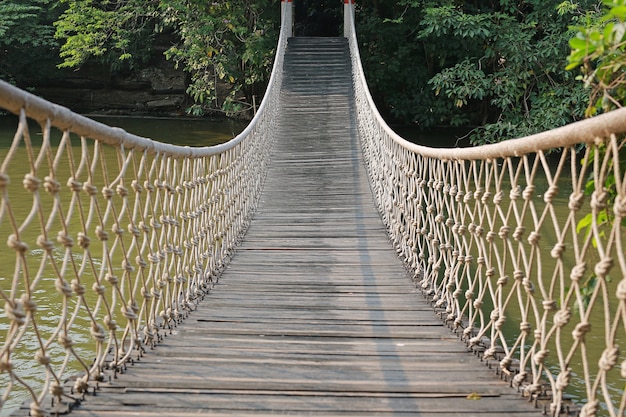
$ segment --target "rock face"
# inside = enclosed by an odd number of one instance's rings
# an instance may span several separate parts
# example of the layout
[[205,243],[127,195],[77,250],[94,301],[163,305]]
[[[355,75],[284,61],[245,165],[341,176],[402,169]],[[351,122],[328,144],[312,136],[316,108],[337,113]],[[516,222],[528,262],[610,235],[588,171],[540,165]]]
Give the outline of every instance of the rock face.
[[110,114],[149,114],[153,115],[164,114],[171,115],[184,113],[186,104],[186,77],[184,72],[173,68],[173,63],[163,59],[154,61],[149,67],[137,71],[109,76],[105,76],[106,71],[92,67],[69,73],[63,78],[48,80],[35,85],[35,93],[50,101],[67,107],[74,111],[85,113],[96,112]]

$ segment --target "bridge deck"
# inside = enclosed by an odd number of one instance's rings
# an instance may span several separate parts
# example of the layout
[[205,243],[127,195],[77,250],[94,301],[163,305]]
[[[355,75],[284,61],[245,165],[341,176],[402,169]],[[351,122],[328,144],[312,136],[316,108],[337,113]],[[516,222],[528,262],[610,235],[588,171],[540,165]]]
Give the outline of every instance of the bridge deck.
[[[438,320],[411,283],[402,264],[393,251],[372,200],[354,126],[348,52],[343,39],[296,39],[291,40],[286,59],[287,70],[282,94],[284,98],[280,133],[262,200],[244,242],[214,290],[201,306],[153,351],[117,379],[102,385],[100,391],[71,413],[76,416],[167,415],[248,415],[301,414],[326,416],[401,415],[437,416],[480,415],[540,415],[535,409],[485,367]],[[474,392],[476,400],[466,398]]]

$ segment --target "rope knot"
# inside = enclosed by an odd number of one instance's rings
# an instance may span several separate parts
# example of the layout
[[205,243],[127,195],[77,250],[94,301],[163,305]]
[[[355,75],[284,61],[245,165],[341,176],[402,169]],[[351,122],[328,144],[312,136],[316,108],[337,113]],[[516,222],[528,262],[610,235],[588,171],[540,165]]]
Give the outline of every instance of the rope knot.
[[130,273],[134,272],[135,269],[133,265],[126,259],[125,259],[123,260],[122,261],[122,268],[126,273]]
[[559,188],[557,185],[553,184],[548,189],[544,194],[544,202],[548,204],[552,203],[554,197],[558,194]]
[[81,191],[82,187],[82,183],[78,181],[74,178],[70,177],[67,182],[66,184],[70,189],[73,192],[77,193]]
[[58,343],[62,346],[67,350],[71,349],[73,345],[73,341],[71,337],[69,335],[65,334],[60,334],[58,337]]
[[521,241],[521,239],[526,229],[524,226],[517,226],[513,234],[513,238],[518,241]]
[[616,196],[614,204],[613,210],[616,216],[616,217],[625,218],[626,216],[626,196]]
[[552,258],[556,259],[560,258],[564,251],[566,247],[564,243],[560,242],[554,246],[550,253]]
[[140,183],[136,180],[133,180],[131,183],[131,187],[135,193],[141,193],[145,190],[144,189]]
[[521,186],[517,185],[510,190],[509,197],[512,200],[517,200],[522,195],[521,190]]
[[137,238],[141,236],[141,232],[140,229],[133,224],[131,223],[129,223],[127,229],[132,236],[137,237]]
[[83,393],[88,391],[89,387],[88,383],[87,382],[87,376],[77,378],[74,385],[74,390],[79,393]]
[[39,364],[43,366],[47,366],[51,363],[51,359],[43,350],[39,349],[36,353],[35,355],[35,359]]
[[521,372],[516,375],[513,378],[514,383],[518,386],[525,382],[525,381],[527,377],[527,373],[525,372]]
[[584,195],[581,191],[576,191],[571,193],[569,197],[568,208],[572,211],[576,211],[580,210],[583,204],[584,200]]
[[556,382],[556,386],[557,390],[562,392],[563,391],[569,386],[571,375],[571,371],[568,367],[568,369],[562,371],[558,376]]
[[591,331],[591,324],[588,322],[581,322],[576,325],[576,326],[572,333],[573,338],[577,341],[582,341],[587,332]]
[[84,192],[90,196],[95,196],[97,193],[97,187],[88,182],[87,182],[83,184],[82,188]]
[[145,180],[143,185],[145,189],[149,192],[153,192],[155,190],[155,186],[151,184],[148,180]]
[[589,401],[585,404],[583,406],[580,411],[580,417],[596,417],[599,404],[599,401],[596,399],[592,399],[594,400]]
[[561,328],[565,326],[569,321],[571,317],[571,312],[569,308],[565,308],[556,312],[554,316],[554,322],[557,327]]
[[18,326],[22,326],[25,322],[26,313],[25,313],[23,304],[21,300],[15,300],[11,301],[7,301],[4,306],[5,313],[8,318]]
[[552,311],[556,309],[557,305],[556,301],[547,299],[549,300],[543,300],[542,304],[545,311]]
[[86,291],[86,290],[85,286],[80,283],[77,279],[73,279],[71,282],[71,287],[73,291],[76,295],[80,297],[84,295]]
[[142,269],[146,268],[148,265],[146,261],[139,255],[137,257],[136,255],[135,261],[137,265],[138,266]]
[[501,227],[500,228],[498,234],[501,239],[503,239],[507,238],[510,231],[511,230],[509,226],[503,226]]
[[593,210],[598,211],[605,210],[609,196],[608,192],[604,189],[597,190],[597,189],[593,191],[591,198],[591,202],[590,204]]
[[57,278],[55,281],[55,286],[56,290],[64,296],[68,298],[72,296],[72,289],[69,283],[61,278]]
[[7,241],[7,245],[13,249],[17,252],[21,254],[23,254],[29,250],[29,246],[24,242],[19,240],[17,236],[18,235],[12,234],[8,237]]
[[48,252],[52,251],[54,249],[54,245],[52,241],[48,240],[44,235],[39,235],[37,238],[37,245],[44,250]]
[[123,236],[124,232],[124,229],[121,227],[116,223],[112,225],[111,231],[115,234],[120,237]]
[[83,249],[87,249],[89,247],[90,243],[90,238],[85,234],[82,232],[80,232],[77,234],[77,238],[79,246]]
[[105,331],[102,325],[99,324],[95,322],[92,322],[90,332],[92,337],[96,342],[100,342],[101,343],[105,341],[106,337]]
[[510,366],[512,363],[512,359],[509,357],[504,357],[500,362],[500,366],[501,370],[508,374],[510,371]]
[[528,201],[532,199],[535,192],[535,185],[531,184],[530,184],[526,186],[522,194],[522,197],[526,200]]
[[526,335],[530,334],[532,327],[530,323],[525,321],[520,323],[520,331]]
[[96,231],[96,235],[100,241],[108,241],[109,237],[108,231],[107,233],[100,224],[96,228],[95,233]]
[[97,295],[102,296],[105,294],[105,287],[102,285],[100,285],[96,282],[94,282],[92,286],[92,289]]
[[483,356],[486,359],[494,359],[495,357],[496,352],[496,348],[492,346],[484,351]]
[[48,416],[48,413],[43,409],[41,407],[37,402],[33,401],[30,405],[29,410],[29,416],[32,417],[44,417]]
[[599,367],[602,371],[607,372],[611,370],[611,368],[617,364],[619,354],[619,350],[617,346],[606,348],[603,352],[599,361]]
[[129,191],[128,188],[124,187],[124,186],[120,184],[116,186],[116,191],[119,196],[123,198],[128,196],[129,195]]
[[532,283],[528,277],[524,277],[523,281],[522,279],[522,284],[528,294],[533,294],[535,290],[533,283]]
[[501,330],[506,321],[506,316],[503,315],[499,317],[494,324],[494,326],[496,329],[497,330]]
[[67,248],[69,248],[73,247],[74,243],[73,239],[64,231],[59,231],[57,234],[57,241]]
[[594,272],[597,276],[601,278],[605,278],[610,270],[613,264],[613,259],[610,257],[604,257],[601,261],[596,264],[594,268]]
[[28,173],[29,174],[26,174],[23,180],[23,185],[26,190],[32,193],[36,192],[38,190],[41,183],[41,180],[40,180],[32,174]]
[[503,190],[498,190],[495,194],[493,200],[494,204],[496,205],[500,205],[503,200],[504,196],[504,194]]
[[528,237],[528,243],[529,243],[534,246],[537,246],[538,243],[541,238],[541,233],[537,232],[538,231],[533,230]]
[[481,202],[484,204],[488,204],[488,203],[490,199],[493,194],[489,191],[485,191],[481,199]]
[[47,175],[44,179],[44,188],[49,194],[53,195],[59,192],[61,186],[60,182],[54,179],[54,177],[48,176]]
[[574,266],[570,274],[570,279],[574,282],[578,282],[581,280],[584,275],[586,271],[586,264],[585,262],[581,262]]
[[104,186],[101,191],[101,192],[103,196],[106,200],[110,200],[113,197],[114,193],[114,192],[110,187]]
[[107,273],[105,276],[105,280],[110,284],[113,286],[117,286],[118,282],[119,282],[118,278],[114,275],[110,273]]
[[109,331],[114,331],[117,329],[117,325],[115,321],[108,315],[106,315],[103,320],[105,325]]
[[59,398],[64,395],[64,387],[59,382],[55,381],[50,385],[49,392],[52,396]]
[[504,286],[508,283],[509,277],[506,275],[505,275],[498,278],[497,283],[498,286]]

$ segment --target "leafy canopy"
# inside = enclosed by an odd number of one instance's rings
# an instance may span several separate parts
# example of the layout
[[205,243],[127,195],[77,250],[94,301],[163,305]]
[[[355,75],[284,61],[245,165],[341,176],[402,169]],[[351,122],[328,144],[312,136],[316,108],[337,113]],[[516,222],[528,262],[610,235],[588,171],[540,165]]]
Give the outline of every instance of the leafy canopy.
[[483,143],[521,136],[556,127],[584,117],[586,93],[573,74],[563,68],[569,52],[568,41],[573,35],[569,27],[573,22],[577,22],[597,1],[568,2],[571,7],[564,7],[555,0],[495,1],[459,1],[397,0],[385,9],[378,7],[378,17],[374,11],[359,27],[359,35],[365,34],[363,49],[369,54],[364,63],[375,96],[389,114],[402,122],[411,122],[419,126],[477,126],[472,135],[473,143]]

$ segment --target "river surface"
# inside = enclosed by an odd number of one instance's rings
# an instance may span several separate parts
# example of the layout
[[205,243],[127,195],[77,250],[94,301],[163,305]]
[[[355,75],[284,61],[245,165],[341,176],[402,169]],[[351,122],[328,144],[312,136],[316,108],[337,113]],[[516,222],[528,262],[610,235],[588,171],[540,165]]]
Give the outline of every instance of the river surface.
[[[228,141],[246,127],[246,123],[226,120],[115,117],[110,116],[92,117],[111,126],[120,127],[131,133],[156,140],[186,146],[210,146]],[[417,143],[429,146],[450,147],[457,145],[468,145],[467,140],[463,139],[465,131],[448,129],[424,132],[408,127],[394,127],[396,131],[404,137]],[[0,163],[2,162],[13,139],[18,121],[14,116],[0,117]],[[0,249],[0,289],[10,290],[12,277],[2,273],[13,274],[15,257],[13,253],[3,255]],[[54,314],[54,306],[45,306],[40,303],[40,309],[41,325],[52,329],[58,324],[58,318]],[[0,417],[5,415],[25,400],[27,396],[23,390],[15,389],[6,405],[0,412]],[[4,310],[0,310],[0,346],[4,345],[7,327]],[[38,291],[55,293],[54,279],[40,283]],[[584,384],[573,380],[572,385],[575,389],[571,396],[577,397],[584,392]],[[568,214],[566,192],[561,193],[564,204],[556,204],[562,207],[564,215]],[[0,394],[1,396],[8,381],[5,375],[0,375]],[[85,327],[84,346],[89,346],[90,335],[89,328]],[[30,361],[37,348],[24,355],[23,362]],[[32,204],[32,197],[23,202],[24,210],[28,211]],[[21,352],[11,358],[19,368]],[[25,369],[21,374],[36,381],[38,376],[31,375]],[[11,199],[11,207],[19,207],[21,202]],[[23,345],[36,345],[35,340],[26,340]],[[617,381],[615,388],[618,392],[623,383]],[[510,323],[517,322],[516,318],[510,317]],[[604,348],[603,343],[598,343],[599,348]],[[543,235],[542,239],[550,238]],[[4,232],[1,236],[7,236]]]

